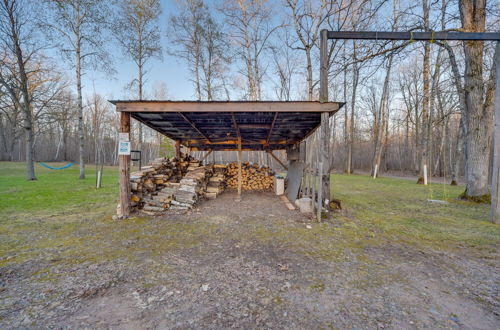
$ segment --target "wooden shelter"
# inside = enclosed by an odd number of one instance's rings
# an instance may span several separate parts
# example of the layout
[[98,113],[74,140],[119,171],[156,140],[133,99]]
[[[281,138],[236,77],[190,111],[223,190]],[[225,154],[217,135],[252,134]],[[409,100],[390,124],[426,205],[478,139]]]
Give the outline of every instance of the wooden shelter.
[[[238,162],[241,170],[241,151],[266,151],[273,157],[272,150],[290,150],[295,148],[318,128],[328,124],[328,119],[342,107],[344,103],[334,102],[304,101],[152,101],[139,101],[115,100],[110,102],[116,106],[116,110],[120,113],[120,133],[130,133],[130,118],[134,118],[156,131],[176,141],[176,153],[179,154],[181,144],[190,150],[219,151],[238,151]],[[120,173],[120,206],[122,215],[127,216],[130,212],[130,156],[120,155],[119,159]],[[241,182],[238,186],[238,196],[241,196]],[[327,146],[330,142],[326,139],[322,143]]]

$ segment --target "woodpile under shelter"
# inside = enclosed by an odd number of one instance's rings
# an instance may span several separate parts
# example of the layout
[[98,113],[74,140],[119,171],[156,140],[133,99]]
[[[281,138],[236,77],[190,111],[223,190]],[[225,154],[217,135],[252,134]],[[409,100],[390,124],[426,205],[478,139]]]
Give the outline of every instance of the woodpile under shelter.
[[[130,133],[130,119],[133,118],[175,141],[177,155],[179,155],[181,145],[193,151],[237,151],[239,162],[241,168],[241,153],[245,151],[265,151],[274,157],[273,150],[286,150],[290,161],[298,161],[299,145],[318,128],[322,128],[321,139],[325,157],[324,162],[328,162],[329,152],[329,118],[342,107],[344,103],[334,102],[306,101],[144,101],[116,100],[112,102],[120,114],[120,133]],[[120,179],[120,212],[124,217],[130,214],[131,195],[130,190],[130,155],[119,155]],[[237,196],[241,196],[241,188],[239,184]]]

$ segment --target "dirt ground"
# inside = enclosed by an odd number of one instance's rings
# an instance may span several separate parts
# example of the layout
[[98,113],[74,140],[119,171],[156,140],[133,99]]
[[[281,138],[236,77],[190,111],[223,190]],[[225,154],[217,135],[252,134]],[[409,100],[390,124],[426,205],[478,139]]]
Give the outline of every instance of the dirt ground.
[[[320,224],[309,221],[296,211],[289,211],[281,200],[270,193],[245,193],[242,202],[234,202],[235,194],[227,191],[216,200],[202,202],[199,208],[185,215],[173,215],[151,219],[129,219],[119,223],[108,221],[119,232],[92,239],[93,231],[81,228],[77,239],[87,242],[80,247],[80,255],[92,251],[93,257],[80,263],[64,242],[46,251],[39,259],[0,268],[1,289],[0,328],[105,328],[218,329],[222,328],[297,329],[331,328],[340,329],[498,329],[500,325],[499,283],[500,273],[496,255],[481,258],[465,253],[448,253],[419,249],[396,242],[386,241],[382,244],[364,245],[364,237],[354,237],[352,241],[344,241],[325,234],[346,227],[335,216]],[[113,241],[113,248],[106,244],[106,240]],[[356,223],[350,225],[355,232]]]

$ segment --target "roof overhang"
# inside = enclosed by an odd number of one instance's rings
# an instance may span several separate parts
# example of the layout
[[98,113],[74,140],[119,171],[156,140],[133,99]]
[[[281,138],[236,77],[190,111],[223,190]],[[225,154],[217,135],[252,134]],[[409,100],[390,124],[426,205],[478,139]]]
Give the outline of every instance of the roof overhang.
[[329,113],[330,116],[337,112],[345,103],[335,102],[301,101],[128,101],[114,100],[110,102],[116,105],[116,110],[120,112],[129,112],[133,118],[143,123],[158,132],[195,150],[237,150],[240,139],[243,150],[267,150],[284,149],[300,142],[315,131],[321,122],[321,113]]

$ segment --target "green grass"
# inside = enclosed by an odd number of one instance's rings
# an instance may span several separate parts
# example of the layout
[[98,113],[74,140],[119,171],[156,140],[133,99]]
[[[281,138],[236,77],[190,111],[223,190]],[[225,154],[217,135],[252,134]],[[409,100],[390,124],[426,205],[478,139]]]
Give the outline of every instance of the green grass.
[[[333,193],[335,197],[341,199],[347,208],[347,218],[353,218],[357,225],[370,230],[375,234],[383,234],[389,240],[396,242],[430,245],[436,248],[471,246],[493,247],[500,243],[500,226],[490,223],[488,218],[489,214],[489,205],[473,203],[459,200],[458,196],[463,192],[464,187],[439,184],[431,184],[427,186],[418,185],[412,180],[385,178],[373,179],[367,176],[353,175],[334,175],[333,180]],[[448,201],[448,205],[429,203],[427,199],[435,199]]]
[[[380,178],[375,180],[367,176],[353,175],[333,175],[333,196],[342,200],[344,210],[328,222],[316,225],[311,230],[299,225],[293,226],[285,219],[278,219],[269,227],[252,218],[238,225],[240,229],[233,233],[217,225],[206,222],[152,221],[148,218],[134,218],[114,222],[111,217],[116,211],[118,188],[117,168],[110,167],[105,169],[102,189],[95,189],[95,166],[87,166],[87,179],[78,180],[78,166],[63,170],[49,170],[36,165],[38,181],[30,182],[25,180],[23,163],[0,162],[0,266],[34,259],[49,262],[57,255],[56,261],[65,264],[103,262],[119,260],[142,260],[144,255],[161,256],[171,249],[192,247],[198,244],[231,237],[237,240],[280,242],[295,248],[298,253],[333,261],[345,257],[345,250],[360,251],[366,246],[395,245],[413,246],[418,249],[447,250],[460,250],[479,254],[486,259],[500,247],[500,226],[488,222],[489,206],[457,200],[464,188],[438,184],[423,187],[410,180]],[[426,199],[442,199],[448,201],[448,205],[428,203]]]
[[[73,209],[77,210],[81,207],[110,205],[117,200],[118,184],[118,172],[116,167],[105,167],[102,180],[102,188],[95,189],[96,173],[95,166],[89,165],[86,169],[86,177],[83,181],[79,179],[79,169],[77,163],[69,168],[61,170],[51,170],[35,164],[38,181],[26,181],[24,163],[0,162],[0,215],[16,215],[28,213],[51,213]],[[56,163],[50,165],[59,166],[63,164]]]

